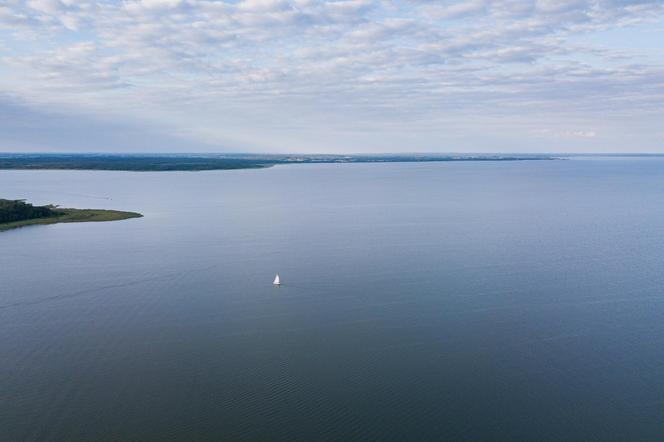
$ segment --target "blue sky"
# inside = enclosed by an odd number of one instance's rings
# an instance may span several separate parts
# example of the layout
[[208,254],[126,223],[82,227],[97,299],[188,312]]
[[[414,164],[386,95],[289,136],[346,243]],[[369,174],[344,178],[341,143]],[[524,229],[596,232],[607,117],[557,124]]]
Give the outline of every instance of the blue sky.
[[664,1],[630,0],[471,0],[460,2],[417,0],[229,0],[6,0],[0,4],[0,151],[258,152],[664,152]]

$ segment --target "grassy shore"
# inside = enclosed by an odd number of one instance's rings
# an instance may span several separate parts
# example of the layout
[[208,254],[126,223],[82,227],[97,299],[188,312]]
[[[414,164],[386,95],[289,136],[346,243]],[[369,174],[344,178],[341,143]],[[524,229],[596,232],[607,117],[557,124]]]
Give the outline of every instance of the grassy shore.
[[109,210],[85,209],[58,208],[57,210],[61,215],[50,217],[36,218],[24,220],[5,223],[0,223],[0,231],[33,225],[63,223],[86,222],[100,222],[122,220],[126,219],[142,217],[140,213]]

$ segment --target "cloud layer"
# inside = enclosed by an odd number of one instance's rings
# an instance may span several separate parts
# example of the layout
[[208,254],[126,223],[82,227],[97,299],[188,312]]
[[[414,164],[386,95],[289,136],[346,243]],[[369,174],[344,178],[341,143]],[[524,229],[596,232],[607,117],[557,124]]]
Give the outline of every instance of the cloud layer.
[[[664,116],[664,54],[658,41],[664,41],[664,2],[652,0],[472,0],[460,2],[417,0],[243,0],[137,0],[115,1],[61,0],[6,0],[0,7],[0,113],[0,150],[65,149],[84,150],[227,150],[336,152],[349,151],[469,151],[664,150],[664,132],[658,123]],[[34,127],[48,113],[63,124],[43,123],[40,143],[34,143]],[[127,136],[108,135],[127,128]],[[59,141],[50,145],[48,135]]]

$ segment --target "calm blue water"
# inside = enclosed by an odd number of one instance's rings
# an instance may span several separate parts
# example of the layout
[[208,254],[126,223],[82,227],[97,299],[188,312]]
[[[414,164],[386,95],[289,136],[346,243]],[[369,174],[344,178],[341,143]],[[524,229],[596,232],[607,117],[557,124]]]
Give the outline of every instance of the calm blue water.
[[[136,210],[146,217],[119,222],[38,226],[0,233],[0,439],[37,440],[404,439],[663,439],[664,427],[664,159],[591,159],[564,161],[298,165],[255,170],[184,173],[137,173],[86,171],[0,171],[0,196],[66,206]],[[278,270],[285,285],[277,290],[270,283]]]

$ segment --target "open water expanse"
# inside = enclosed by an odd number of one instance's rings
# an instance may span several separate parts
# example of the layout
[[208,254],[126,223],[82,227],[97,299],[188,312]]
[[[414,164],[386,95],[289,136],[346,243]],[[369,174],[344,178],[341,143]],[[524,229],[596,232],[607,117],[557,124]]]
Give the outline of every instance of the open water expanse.
[[[662,440],[664,436],[664,158],[592,158],[552,161],[292,165],[259,170],[145,173],[90,171],[0,171],[0,197],[81,208],[107,208],[142,212],[145,218],[114,222],[36,226],[0,233],[0,440],[16,441],[141,440],[269,440],[585,439]],[[277,271],[282,276],[282,288],[270,285]]]

